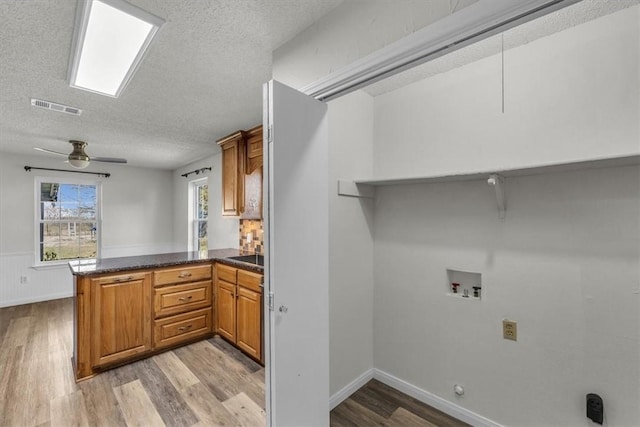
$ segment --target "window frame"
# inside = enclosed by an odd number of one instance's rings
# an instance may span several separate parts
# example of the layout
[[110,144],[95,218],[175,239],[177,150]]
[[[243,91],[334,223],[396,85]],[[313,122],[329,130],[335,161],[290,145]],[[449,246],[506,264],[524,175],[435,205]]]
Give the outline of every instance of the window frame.
[[55,183],[61,185],[65,184],[72,185],[90,185],[96,187],[96,216],[95,220],[96,228],[96,258],[101,257],[102,247],[102,181],[77,178],[53,177],[36,176],[34,179],[34,231],[33,235],[34,247],[34,254],[35,262],[34,267],[53,267],[65,265],[74,260],[91,259],[93,258],[75,258],[47,261],[41,261],[40,232],[40,225],[45,221],[40,217],[41,191],[41,183]]
[[189,181],[188,213],[188,251],[199,251],[199,238],[194,224],[204,222],[207,224],[207,243],[209,238],[208,227],[209,223],[208,218],[208,205],[207,208],[207,218],[203,220],[196,217],[198,210],[198,193],[197,189],[206,185],[208,190],[209,181],[207,177],[196,179]]

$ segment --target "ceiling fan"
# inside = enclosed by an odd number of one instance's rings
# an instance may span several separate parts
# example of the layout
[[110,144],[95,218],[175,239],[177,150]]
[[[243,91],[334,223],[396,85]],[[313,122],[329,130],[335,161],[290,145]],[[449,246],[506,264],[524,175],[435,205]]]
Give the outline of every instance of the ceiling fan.
[[69,164],[73,167],[80,169],[84,169],[89,165],[91,161],[117,163],[127,163],[127,160],[122,158],[102,157],[90,157],[85,153],[84,148],[89,144],[83,141],[71,140],[69,142],[73,145],[73,150],[70,154],[66,154],[51,150],[37,147],[33,148],[39,151],[45,152],[67,157]]

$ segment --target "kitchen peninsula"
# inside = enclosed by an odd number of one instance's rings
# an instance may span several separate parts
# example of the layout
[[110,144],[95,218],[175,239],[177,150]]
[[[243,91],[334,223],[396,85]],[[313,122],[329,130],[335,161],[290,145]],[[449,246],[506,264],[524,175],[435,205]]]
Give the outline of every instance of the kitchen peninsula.
[[69,263],[74,279],[74,371],[77,381],[89,378],[105,370],[179,346],[219,334],[259,362],[263,361],[262,289],[263,271],[261,256],[234,249],[219,249],[206,252],[188,252],[73,261]]

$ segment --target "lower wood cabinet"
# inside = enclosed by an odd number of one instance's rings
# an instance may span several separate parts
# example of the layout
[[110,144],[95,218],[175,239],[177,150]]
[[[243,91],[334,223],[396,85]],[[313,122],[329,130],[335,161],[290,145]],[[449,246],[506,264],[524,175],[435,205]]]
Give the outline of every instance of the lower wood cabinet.
[[216,332],[220,335],[232,342],[236,342],[236,286],[235,281],[231,283],[218,278],[216,283],[217,289],[216,307],[217,325]]
[[237,287],[236,332],[236,343],[238,347],[256,359],[262,360],[262,335],[261,331],[262,319],[262,302],[261,293],[257,292],[239,286]]
[[76,380],[85,379],[107,369],[184,344],[212,336],[216,332],[253,358],[263,364],[262,275],[216,262],[215,288],[212,282],[214,267],[210,264],[193,263],[176,267],[126,271],[115,274],[106,273],[94,276],[74,276],[76,300],[74,314],[74,361]]
[[76,300],[74,315],[74,363],[77,380],[88,378],[103,370],[183,344],[213,335],[212,290],[212,264],[197,263],[177,267],[121,272],[117,274],[104,274],[97,276],[74,276]]
[[212,313],[212,265],[201,265],[161,269],[154,271],[154,318],[153,349],[160,349],[185,343],[211,334],[213,330]]
[[134,273],[129,274],[114,275],[91,279],[90,283],[91,303],[91,364],[95,367],[116,363],[152,350],[151,327],[151,273]]
[[216,318],[216,333],[233,343],[251,357],[263,363],[263,332],[262,311],[262,287],[263,275],[220,264],[216,264],[216,304],[215,308]]

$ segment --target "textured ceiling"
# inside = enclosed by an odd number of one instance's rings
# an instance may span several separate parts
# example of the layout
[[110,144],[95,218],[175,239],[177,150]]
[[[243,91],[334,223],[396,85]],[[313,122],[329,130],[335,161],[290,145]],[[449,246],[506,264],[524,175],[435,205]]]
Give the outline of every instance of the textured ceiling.
[[[0,151],[47,156],[32,149],[38,147],[70,153],[69,138],[88,141],[87,154],[98,157],[126,157],[131,165],[172,169],[217,152],[216,140],[238,129],[252,127],[262,121],[262,84],[271,78],[272,60],[271,52],[342,2],[342,0],[178,0],[128,0],[134,4],[164,19],[166,23],[162,26],[134,78],[119,98],[110,98],[69,87],[66,78],[76,5],[76,0],[0,0]],[[32,97],[80,108],[84,111],[80,117],[34,108],[29,104]]]
[[[585,0],[550,14],[511,29],[504,33],[504,50],[520,46],[535,40],[606,15],[628,7],[640,4],[640,0]],[[368,86],[364,90],[374,97],[421,80],[499,53],[502,48],[502,35],[496,35],[405,71]]]
[[[70,153],[69,138],[88,141],[87,154],[98,157],[126,157],[133,166],[174,169],[217,152],[216,140],[238,129],[252,127],[262,119],[262,84],[271,78],[272,51],[293,37],[340,4],[344,0],[128,0],[134,4],[166,20],[136,74],[119,99],[114,99],[70,88],[66,80],[77,0],[0,0],[0,151],[52,157],[32,149],[38,147]],[[505,49],[511,48],[640,2],[640,0],[584,0],[578,4],[505,33]],[[499,52],[499,39],[494,37],[365,88],[371,95],[377,95]],[[33,108],[29,103],[32,97],[69,105],[84,110],[80,117]],[[460,0],[450,0],[455,9]]]

